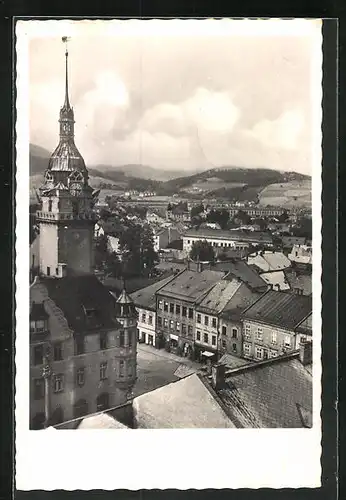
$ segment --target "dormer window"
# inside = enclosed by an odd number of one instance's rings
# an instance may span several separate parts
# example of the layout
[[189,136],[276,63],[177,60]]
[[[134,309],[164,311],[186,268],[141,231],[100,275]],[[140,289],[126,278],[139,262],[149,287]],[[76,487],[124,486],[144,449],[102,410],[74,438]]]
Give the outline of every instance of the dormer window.
[[84,311],[87,323],[87,326],[91,327],[95,327],[99,326],[100,322],[99,317],[99,312],[97,309],[90,307],[84,307]]

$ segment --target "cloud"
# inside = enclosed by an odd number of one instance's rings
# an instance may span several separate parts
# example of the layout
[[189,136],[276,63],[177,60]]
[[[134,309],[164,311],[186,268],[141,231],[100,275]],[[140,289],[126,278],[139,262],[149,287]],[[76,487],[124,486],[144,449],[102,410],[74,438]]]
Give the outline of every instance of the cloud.
[[303,130],[304,124],[304,117],[301,110],[293,110],[289,111],[286,111],[280,115],[280,117],[275,120],[262,120],[255,125],[252,129],[247,131],[247,133],[268,148],[280,148],[284,150],[294,150],[298,145],[298,141]]

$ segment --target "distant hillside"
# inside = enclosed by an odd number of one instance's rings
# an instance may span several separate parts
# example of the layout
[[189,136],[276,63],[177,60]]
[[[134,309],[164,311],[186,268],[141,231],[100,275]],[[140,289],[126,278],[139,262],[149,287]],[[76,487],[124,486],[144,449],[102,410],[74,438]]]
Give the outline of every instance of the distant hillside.
[[[95,188],[107,189],[120,191],[133,190],[147,190],[154,191],[159,195],[170,195],[177,193],[185,197],[196,198],[208,197],[223,198],[230,200],[249,201],[268,203],[269,199],[274,198],[274,194],[281,190],[279,197],[283,194],[294,202],[300,197],[302,203],[308,195],[309,176],[292,172],[284,172],[263,168],[222,167],[195,173],[191,175],[169,178],[174,175],[174,171],[159,170],[148,166],[134,164],[114,167],[101,164],[94,166],[88,166],[90,178],[90,184]],[[42,182],[42,175],[47,167],[50,154],[47,150],[36,145],[30,144],[30,174],[31,188],[36,187]],[[303,183],[304,187],[298,186],[298,194],[286,195],[290,183]],[[268,190],[271,185],[279,185],[275,192]],[[266,196],[260,196],[267,187]]]

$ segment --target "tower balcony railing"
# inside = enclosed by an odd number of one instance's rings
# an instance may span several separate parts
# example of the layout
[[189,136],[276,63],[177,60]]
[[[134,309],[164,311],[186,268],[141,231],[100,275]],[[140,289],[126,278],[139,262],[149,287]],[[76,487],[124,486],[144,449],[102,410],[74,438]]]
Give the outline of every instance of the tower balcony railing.
[[96,220],[97,216],[93,212],[87,213],[82,213],[76,214],[69,212],[55,212],[37,211],[36,213],[37,219],[45,220],[50,221],[55,221],[78,220]]

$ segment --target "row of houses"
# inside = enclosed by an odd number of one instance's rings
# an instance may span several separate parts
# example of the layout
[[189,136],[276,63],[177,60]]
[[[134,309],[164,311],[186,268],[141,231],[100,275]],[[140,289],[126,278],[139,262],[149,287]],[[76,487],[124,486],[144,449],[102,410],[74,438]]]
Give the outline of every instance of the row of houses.
[[236,261],[223,269],[184,269],[178,273],[141,290],[134,292],[131,296],[137,308],[138,314],[138,340],[159,348],[163,347],[180,355],[199,360],[207,359],[216,360],[226,353],[243,358],[261,360],[281,355],[299,348],[300,343],[311,340],[311,320],[312,306],[311,297],[291,290],[287,291],[273,290],[258,274],[253,268],[243,261]]

